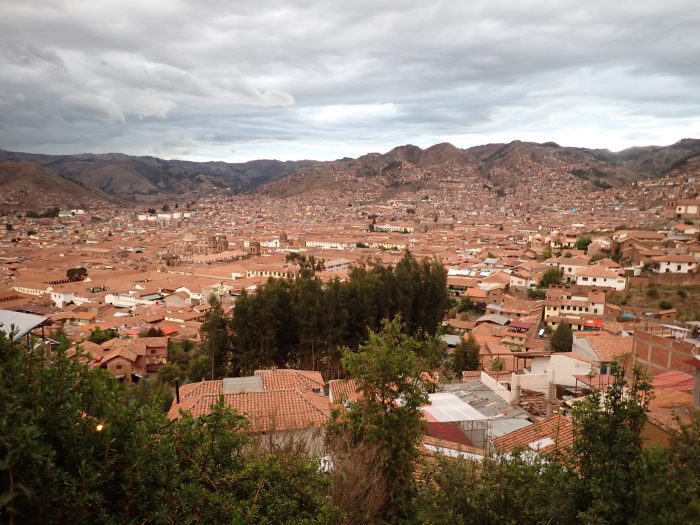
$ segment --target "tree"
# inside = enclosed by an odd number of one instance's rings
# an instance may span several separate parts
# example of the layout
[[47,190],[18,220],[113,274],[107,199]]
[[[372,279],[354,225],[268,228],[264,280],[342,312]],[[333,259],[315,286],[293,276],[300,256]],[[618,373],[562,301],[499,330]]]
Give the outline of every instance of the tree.
[[549,268],[543,275],[539,283],[539,288],[547,288],[553,284],[561,284],[563,277],[563,271],[556,268]]
[[88,274],[87,268],[83,267],[78,267],[76,268],[72,268],[68,269],[66,273],[67,277],[70,281],[84,281]]
[[575,248],[578,250],[586,251],[589,245],[591,244],[592,240],[590,236],[585,234],[581,235],[581,237],[580,235],[575,244]]
[[573,332],[568,323],[560,322],[551,337],[550,342],[550,347],[553,352],[569,352],[572,350],[573,340]]
[[170,206],[168,204],[164,204],[166,205],[163,205],[161,209],[162,209],[163,212],[167,212],[170,211]]
[[542,255],[544,260],[546,260],[552,258],[553,254],[552,255],[552,250],[550,245],[546,245],[544,248]]
[[149,393],[132,390],[125,394],[124,387],[102,369],[89,369],[60,351],[45,352],[41,346],[30,352],[20,344],[11,345],[0,331],[0,404],[3,408],[0,420],[0,522],[13,524],[174,523],[328,524],[341,522],[341,517],[327,498],[330,475],[319,472],[319,462],[296,450],[264,451],[246,435],[247,421],[219,401],[207,415],[197,418],[186,415],[169,422],[159,406],[141,402]]
[[202,340],[202,347],[205,353],[208,357],[211,368],[210,375],[210,380],[219,379],[227,375],[232,357],[232,340],[229,331],[229,322],[224,316],[220,301],[213,293],[209,298],[210,309],[205,313],[205,319],[200,328],[200,333]]
[[368,340],[355,352],[346,347],[343,351],[343,364],[355,379],[362,396],[344,413],[335,411],[329,429],[330,436],[345,435],[352,445],[376,444],[387,455],[383,470],[391,483],[387,488],[386,501],[380,513],[389,522],[403,521],[412,514],[411,503],[416,487],[413,473],[418,453],[416,447],[422,436],[422,415],[420,408],[428,399],[420,375],[423,368],[418,357],[422,351],[422,342],[404,333],[405,326],[398,316],[393,321],[384,320],[381,332],[370,331]]
[[453,357],[453,369],[457,374],[461,374],[462,371],[475,371],[480,369],[480,361],[479,357],[480,353],[480,346],[473,334],[470,333],[467,340],[462,340],[455,350]]
[[607,390],[594,391],[574,406],[573,417],[574,432],[573,459],[581,480],[581,490],[576,492],[579,498],[580,518],[583,523],[625,524],[634,522],[638,514],[643,487],[642,431],[647,420],[646,414],[651,395],[651,386],[640,369],[635,367],[630,371],[630,380],[626,376],[626,362],[620,361],[613,367],[614,381]]
[[117,334],[114,330],[110,329],[103,330],[98,327],[92,330],[88,338],[89,341],[100,345],[107,341],[117,337]]

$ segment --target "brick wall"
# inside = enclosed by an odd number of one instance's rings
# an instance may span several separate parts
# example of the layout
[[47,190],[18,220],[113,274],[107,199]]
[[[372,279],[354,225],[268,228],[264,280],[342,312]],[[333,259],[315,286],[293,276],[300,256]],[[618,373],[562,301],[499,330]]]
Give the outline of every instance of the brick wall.
[[638,362],[647,367],[649,372],[653,375],[657,375],[670,370],[677,370],[692,374],[695,370],[692,366],[683,362],[692,358],[694,346],[690,343],[656,335],[647,332],[635,331],[633,342],[633,352]]

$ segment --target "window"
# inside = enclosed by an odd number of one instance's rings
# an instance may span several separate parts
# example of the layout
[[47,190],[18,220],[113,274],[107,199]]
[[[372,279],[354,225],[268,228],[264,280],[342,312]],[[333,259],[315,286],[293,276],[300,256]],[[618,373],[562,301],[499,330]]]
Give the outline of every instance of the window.
[[121,370],[123,367],[123,365],[119,364],[114,367],[118,370]]

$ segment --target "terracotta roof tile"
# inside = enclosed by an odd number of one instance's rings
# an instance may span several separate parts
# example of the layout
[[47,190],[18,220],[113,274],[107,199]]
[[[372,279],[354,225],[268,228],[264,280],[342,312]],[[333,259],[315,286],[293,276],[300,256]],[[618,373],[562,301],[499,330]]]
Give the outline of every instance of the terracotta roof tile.
[[558,449],[568,448],[573,442],[573,425],[570,419],[564,416],[556,415],[534,424],[493,439],[496,448],[503,452],[511,452],[517,447],[521,447],[546,454]]

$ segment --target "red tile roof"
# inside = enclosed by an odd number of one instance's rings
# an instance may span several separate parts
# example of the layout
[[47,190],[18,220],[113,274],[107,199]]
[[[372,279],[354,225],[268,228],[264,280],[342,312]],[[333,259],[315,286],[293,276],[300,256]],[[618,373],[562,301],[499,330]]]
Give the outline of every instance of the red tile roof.
[[569,418],[560,415],[556,415],[542,421],[496,438],[493,441],[496,448],[503,452],[510,452],[519,447],[546,454],[558,449],[567,448],[573,444],[573,424]]

